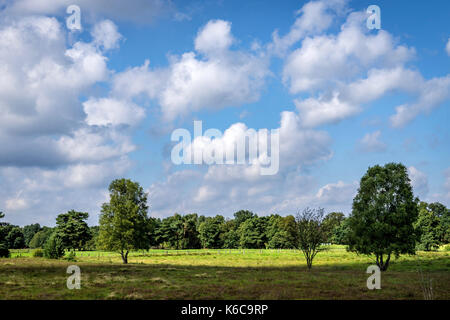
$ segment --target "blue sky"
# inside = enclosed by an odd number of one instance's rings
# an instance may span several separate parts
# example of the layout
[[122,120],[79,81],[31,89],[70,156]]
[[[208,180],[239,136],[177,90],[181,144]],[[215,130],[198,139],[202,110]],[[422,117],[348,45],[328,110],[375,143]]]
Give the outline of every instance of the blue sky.
[[[328,211],[338,210],[348,214],[360,179],[370,165],[401,162],[407,166],[415,193],[422,200],[450,204],[450,137],[448,127],[450,108],[450,3],[446,1],[347,1],[343,0],[291,1],[128,1],[125,9],[119,0],[0,1],[0,146],[0,210],[6,213],[8,221],[22,225],[36,222],[52,226],[57,214],[73,209],[90,212],[89,224],[97,224],[101,203],[107,201],[107,186],[114,178],[127,177],[139,182],[149,194],[150,216],[163,217],[176,213],[231,216],[238,209],[248,209],[260,214],[293,214],[307,206],[322,206]],[[280,170],[274,177],[256,174],[251,165],[174,165],[170,159],[172,133],[177,127],[193,131],[193,120],[202,120],[203,129],[216,128],[224,133],[223,141],[230,141],[243,129],[280,129]],[[82,31],[68,30],[66,7],[72,3],[80,7]],[[381,8],[381,30],[368,30],[366,8],[374,4]]]

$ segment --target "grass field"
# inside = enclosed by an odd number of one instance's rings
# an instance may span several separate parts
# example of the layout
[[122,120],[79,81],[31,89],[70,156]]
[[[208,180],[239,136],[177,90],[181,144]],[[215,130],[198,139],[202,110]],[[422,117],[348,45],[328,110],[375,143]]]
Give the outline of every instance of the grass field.
[[[424,299],[422,286],[423,280],[431,280],[434,299],[450,299],[450,251],[430,252],[419,252],[414,256],[403,256],[393,261],[388,271],[381,274],[381,290],[368,290],[366,284],[367,279],[366,268],[373,263],[373,259],[347,252],[344,247],[330,246],[326,251],[319,253],[314,262],[313,269],[308,271],[302,252],[291,250],[188,250],[150,250],[150,252],[134,252],[129,256],[129,265],[123,265],[119,254],[99,251],[77,252],[76,262],[32,257],[32,250],[14,250],[10,259],[0,259],[0,299]],[[69,290],[66,286],[67,277],[66,268],[74,263],[81,268],[81,290]]]

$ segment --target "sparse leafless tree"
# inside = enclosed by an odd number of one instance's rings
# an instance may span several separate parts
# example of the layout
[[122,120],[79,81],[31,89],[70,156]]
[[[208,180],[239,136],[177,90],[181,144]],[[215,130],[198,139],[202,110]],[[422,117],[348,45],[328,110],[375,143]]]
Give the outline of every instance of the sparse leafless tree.
[[306,259],[308,269],[311,269],[313,260],[317,253],[323,250],[322,245],[326,239],[326,229],[323,224],[324,214],[324,208],[319,208],[317,209],[305,208],[302,213],[297,213],[296,217],[296,221],[298,229],[298,247],[303,253]]

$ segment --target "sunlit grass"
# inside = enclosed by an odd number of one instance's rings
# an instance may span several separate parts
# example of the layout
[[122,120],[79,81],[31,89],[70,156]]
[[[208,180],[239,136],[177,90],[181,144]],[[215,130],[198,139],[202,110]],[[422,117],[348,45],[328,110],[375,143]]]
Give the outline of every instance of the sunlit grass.
[[[329,246],[326,251],[320,252],[314,261],[312,270],[308,272],[303,254],[297,250],[156,250],[132,252],[129,257],[129,265],[123,265],[119,253],[96,251],[76,252],[76,262],[32,257],[32,250],[13,250],[11,259],[0,259],[0,299],[201,299],[423,299],[418,270],[422,270],[432,280],[436,299],[450,299],[450,251],[420,252],[412,256],[402,256],[398,259],[394,259],[388,271],[382,274],[382,290],[368,290],[366,286],[367,277],[366,268],[374,262],[374,258],[347,252],[343,246]],[[82,273],[82,290],[67,290],[66,285],[66,267],[72,264],[80,266]]]

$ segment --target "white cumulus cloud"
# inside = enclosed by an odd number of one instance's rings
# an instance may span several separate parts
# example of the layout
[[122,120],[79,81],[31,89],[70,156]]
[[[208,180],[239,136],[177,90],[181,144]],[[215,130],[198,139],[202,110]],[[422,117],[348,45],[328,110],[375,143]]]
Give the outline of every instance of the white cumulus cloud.
[[447,43],[446,46],[446,51],[449,56],[450,56],[450,38],[449,38]]
[[[30,16],[12,15],[7,22],[0,24],[0,144],[2,148],[0,155],[0,207],[4,207],[11,222],[21,224],[32,222],[53,225],[55,215],[71,209],[88,210],[92,215],[90,222],[96,223],[99,205],[105,198],[105,188],[112,179],[124,174],[131,166],[127,155],[136,149],[131,141],[129,127],[138,123],[145,115],[144,110],[136,105],[126,101],[90,96],[93,87],[108,80],[111,73],[107,65],[106,51],[116,46],[120,37],[116,26],[110,21],[101,21],[93,27],[93,42],[79,41],[67,46],[67,31],[57,19],[39,15]],[[37,7],[45,3],[34,2]],[[80,102],[88,97],[85,103]]]
[[408,172],[414,192],[417,195],[421,198],[423,198],[427,195],[429,190],[428,183],[428,178],[426,174],[415,167],[414,166],[410,166],[409,168],[408,166]]
[[381,131],[380,132],[379,130],[372,133],[367,133],[359,142],[359,147],[362,151],[369,152],[382,152],[386,150],[387,146],[384,142],[380,141]]
[[230,46],[233,41],[230,23],[222,20],[214,20],[207,23],[199,32],[194,42],[197,52],[187,52],[179,56],[171,56],[169,67],[150,71],[148,60],[143,66],[129,69],[115,76],[112,95],[131,98],[141,95],[157,100],[160,106],[162,115],[165,120],[170,121],[193,112],[205,109],[215,110],[230,106],[238,106],[242,104],[256,101],[259,97],[265,82],[265,78],[270,74],[266,57],[242,51],[231,50]]
[[127,125],[134,125],[140,122],[145,116],[145,111],[144,109],[129,101],[123,100],[118,100],[110,98],[102,98],[98,99],[92,98],[83,103],[84,110],[87,115],[86,122],[89,125],[97,125],[101,126],[126,124]]
[[[361,12],[351,12],[337,34],[313,34],[302,39],[299,47],[289,52],[284,62],[283,81],[293,95],[309,94],[309,97],[294,99],[303,126],[312,127],[342,121],[361,112],[364,106],[381,98],[390,93],[406,93],[411,101],[395,107],[395,113],[390,118],[390,122],[393,127],[403,127],[421,114],[427,114],[450,98],[450,75],[425,80],[420,72],[406,67],[416,54],[415,49],[399,44],[395,37],[386,31],[380,30],[376,33],[371,33],[365,26],[366,13]],[[317,2],[314,6],[325,7]],[[332,17],[336,17],[336,13],[331,12]]]
[[95,44],[102,47],[107,50],[119,47],[118,46],[118,43],[122,36],[118,31],[117,27],[112,21],[108,20],[103,20],[95,25],[91,33]]

